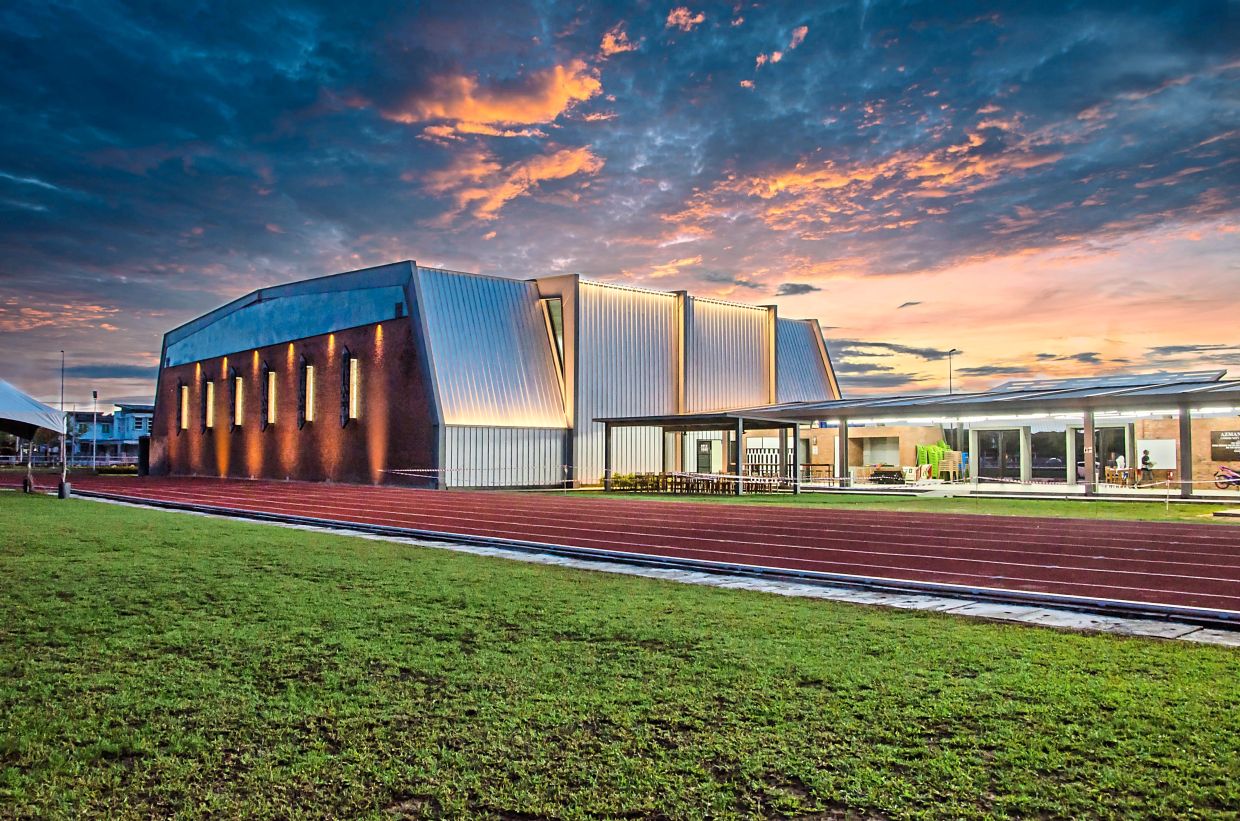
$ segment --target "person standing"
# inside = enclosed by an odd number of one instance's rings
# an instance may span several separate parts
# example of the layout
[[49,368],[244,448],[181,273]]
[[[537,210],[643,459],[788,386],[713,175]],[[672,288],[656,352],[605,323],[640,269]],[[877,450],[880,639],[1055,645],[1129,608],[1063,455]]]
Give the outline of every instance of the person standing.
[[1154,464],[1148,449],[1143,450],[1140,462],[1140,473],[1142,481],[1153,481],[1152,471]]

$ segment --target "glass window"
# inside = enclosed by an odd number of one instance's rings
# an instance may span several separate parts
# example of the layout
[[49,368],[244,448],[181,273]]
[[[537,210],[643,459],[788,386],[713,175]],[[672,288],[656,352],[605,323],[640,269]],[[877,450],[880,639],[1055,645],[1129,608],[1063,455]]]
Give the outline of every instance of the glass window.
[[264,387],[260,411],[261,423],[261,428],[265,429],[268,425],[276,423],[276,373],[264,362],[262,368]]
[[563,369],[564,361],[564,344],[563,307],[561,297],[542,299],[549,332],[560,368]]
[[360,364],[358,359],[345,347],[341,362],[341,426],[346,426],[349,420],[355,420],[359,418],[360,404]]
[[208,380],[204,382],[203,401],[204,406],[203,411],[203,424],[204,430],[214,428],[214,380]]
[[303,356],[302,358],[299,399],[299,427],[304,426],[305,423],[314,421],[315,394],[315,372],[314,365]]
[[351,356],[349,359],[349,371],[348,373],[350,397],[349,402],[349,419],[360,419],[360,362],[358,358]]
[[232,392],[230,406],[230,427],[235,428],[241,426],[244,418],[244,383],[236,368],[230,368],[231,377],[230,384]]

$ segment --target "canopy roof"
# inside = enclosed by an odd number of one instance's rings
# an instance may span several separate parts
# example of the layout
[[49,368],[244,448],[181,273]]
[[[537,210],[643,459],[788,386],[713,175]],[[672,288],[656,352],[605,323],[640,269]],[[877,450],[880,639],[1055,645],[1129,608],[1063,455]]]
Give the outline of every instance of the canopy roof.
[[778,418],[747,411],[719,411],[715,412],[628,417],[599,418],[594,421],[618,427],[659,427],[669,432],[708,431],[731,430],[735,428],[738,422],[743,422],[746,429],[759,429],[793,427],[799,420],[792,418]]
[[0,379],[0,431],[24,438],[32,438],[37,430],[44,429],[56,433],[63,433],[65,428],[64,414],[47,405],[43,404],[4,380]]
[[[973,416],[1106,411],[1151,411],[1224,406],[1240,406],[1240,380],[1222,380],[1225,371],[1204,371],[1173,374],[1148,374],[1131,376],[1121,380],[1110,378],[1009,383],[987,392],[882,396],[814,402],[789,403],[707,414],[683,414],[673,417],[645,417],[645,424],[673,429],[690,429],[695,422],[716,423],[722,414],[757,419],[809,422],[820,420],[880,418],[891,419],[934,418],[947,420]],[[643,425],[642,417],[602,420],[617,425]]]

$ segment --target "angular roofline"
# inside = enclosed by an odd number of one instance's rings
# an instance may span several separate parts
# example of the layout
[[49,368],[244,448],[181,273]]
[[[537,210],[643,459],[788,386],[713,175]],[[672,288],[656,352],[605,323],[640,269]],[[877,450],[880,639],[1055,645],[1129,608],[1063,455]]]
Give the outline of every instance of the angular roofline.
[[[253,304],[270,299],[308,294],[407,284],[415,269],[439,272],[455,275],[536,283],[551,276],[525,278],[454,270],[448,268],[421,265],[411,258],[384,264],[258,288],[167,331],[164,335],[165,348],[231,314]],[[658,295],[675,296],[679,291],[644,287],[592,279],[574,273],[553,275],[575,277],[580,283]],[[704,302],[765,311],[767,306],[696,295],[689,293],[690,298]],[[818,323],[814,318],[780,317],[785,319]],[[407,266],[405,271],[400,271],[400,266]]]
[[[407,282],[417,264],[414,260],[402,260],[391,263],[300,280],[256,289],[200,316],[172,329],[165,333],[165,345],[172,344],[245,307],[265,300],[297,295],[335,291],[357,290],[363,288],[402,285]],[[409,266],[403,275],[387,269],[398,269],[399,266]]]

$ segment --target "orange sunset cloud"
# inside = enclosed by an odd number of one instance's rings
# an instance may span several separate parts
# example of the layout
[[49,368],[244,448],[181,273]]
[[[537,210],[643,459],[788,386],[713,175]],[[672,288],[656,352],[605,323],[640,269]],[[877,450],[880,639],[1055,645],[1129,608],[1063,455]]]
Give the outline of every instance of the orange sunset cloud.
[[458,74],[441,76],[434,80],[428,93],[408,100],[397,108],[383,111],[383,116],[392,121],[413,124],[439,120],[447,122],[455,132],[496,136],[526,136],[530,132],[512,131],[511,127],[550,123],[577,104],[598,95],[602,89],[597,73],[582,60],[576,60],[531,74],[516,89],[483,87],[476,77]]
[[496,219],[500,210],[510,201],[529,194],[545,181],[560,180],[581,174],[592,175],[600,171],[605,163],[587,147],[556,150],[550,154],[538,155],[503,168],[487,151],[479,149],[456,154],[450,166],[426,175],[423,181],[425,189],[437,194],[450,193],[457,207],[447,215],[450,219],[468,209],[476,219],[487,221]]

